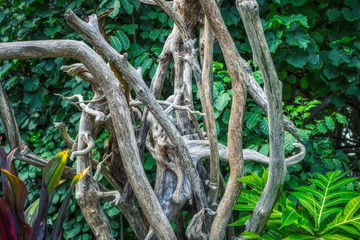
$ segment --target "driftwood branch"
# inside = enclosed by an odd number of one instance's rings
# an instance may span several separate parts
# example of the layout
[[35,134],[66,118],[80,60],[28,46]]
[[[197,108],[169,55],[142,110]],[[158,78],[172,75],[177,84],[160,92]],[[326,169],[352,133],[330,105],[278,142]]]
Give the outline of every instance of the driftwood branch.
[[242,153],[242,134],[243,118],[245,110],[246,96],[246,83],[245,74],[240,60],[240,56],[223,20],[219,8],[214,0],[200,0],[201,5],[219,43],[227,65],[232,82],[233,92],[233,99],[230,118],[228,134],[229,159],[230,169],[230,174],[228,183],[223,197],[217,209],[215,217],[211,227],[210,238],[215,240],[224,238],[227,224],[241,189],[241,184],[237,179],[243,177],[243,169],[244,163]]
[[[93,46],[111,61],[113,62],[116,68],[122,72],[133,88],[136,92],[139,99],[142,101],[155,117],[164,129],[171,140],[173,144],[177,146],[178,153],[182,160],[186,172],[190,180],[191,185],[193,189],[193,193],[199,210],[207,206],[207,202],[204,188],[201,183],[200,177],[192,163],[190,155],[182,138],[179,132],[161,107],[156,101],[142,78],[141,69],[134,69],[132,65],[121,55],[112,48],[102,37],[98,29],[96,14],[89,16],[89,22],[85,23],[69,10],[65,15],[65,17],[69,25],[90,41]],[[120,139],[123,139],[124,142],[128,142],[130,138],[125,138],[122,136],[117,136],[119,142],[119,146],[122,144]],[[127,174],[131,178],[135,178],[136,174]],[[145,199],[138,198],[139,202],[143,201],[147,203]],[[167,233],[174,232],[170,228]],[[149,213],[154,211],[154,209],[149,209]],[[160,230],[164,231],[164,226],[162,226]],[[138,155],[138,151],[134,150],[135,154]],[[154,222],[154,224],[159,225],[159,223]],[[133,181],[138,181],[137,179],[133,179]],[[151,218],[151,215],[146,217]]]
[[210,148],[210,182],[216,187],[209,190],[210,207],[216,204],[218,195],[219,183],[219,165],[218,142],[214,111],[211,97],[212,95],[211,90],[212,92],[213,76],[212,74],[213,70],[213,38],[214,40],[213,31],[209,22],[205,16],[204,39],[204,56],[202,76],[202,85],[204,96],[204,103],[206,115],[206,127]]
[[264,88],[267,98],[267,105],[269,121],[269,137],[270,153],[269,174],[267,183],[254,210],[250,219],[246,224],[245,232],[253,232],[261,234],[269,217],[277,199],[280,185],[284,183],[286,172],[286,166],[284,154],[284,126],[282,104],[282,84],[278,78],[266,40],[259,16],[259,7],[256,0],[237,0],[236,4],[241,16],[253,53],[254,60],[259,67],[264,80]]
[[[156,198],[143,170],[141,162],[139,158],[134,134],[132,128],[129,110],[127,108],[124,93],[120,91],[120,87],[116,78],[105,63],[102,58],[83,42],[68,40],[60,40],[56,41],[42,41],[26,42],[4,43],[0,43],[0,60],[31,58],[45,58],[68,57],[75,58],[83,63],[102,88],[108,101],[113,123],[120,127],[115,130],[121,151],[123,158],[127,160],[124,164],[129,177],[130,182],[149,221],[159,238],[166,239],[173,239],[175,235],[166,217],[163,215],[161,207]],[[151,214],[156,211],[156,215]]]

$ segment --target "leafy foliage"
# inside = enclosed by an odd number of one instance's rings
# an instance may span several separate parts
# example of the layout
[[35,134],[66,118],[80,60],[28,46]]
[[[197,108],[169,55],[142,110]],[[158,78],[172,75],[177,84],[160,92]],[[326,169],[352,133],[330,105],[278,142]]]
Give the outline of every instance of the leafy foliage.
[[[309,180],[311,184],[295,188],[296,191],[289,194],[296,197],[300,204],[297,206],[287,197],[284,191],[282,191],[268,222],[265,230],[266,234],[261,237],[256,237],[256,239],[314,239],[320,237],[324,239],[336,238],[337,239],[351,239],[360,236],[359,227],[360,216],[355,214],[360,207],[360,199],[359,192],[347,189],[346,186],[359,178],[351,177],[343,178],[347,173],[341,174],[341,171],[335,171],[329,172],[325,175],[321,174],[317,174],[315,178]],[[251,187],[251,190],[243,190],[240,195],[234,210],[245,212],[253,211],[265,186],[267,179],[268,173],[265,169],[261,177],[254,174],[243,177],[240,181]],[[242,226],[250,217],[250,215],[246,215],[229,225],[236,226]]]
[[[0,146],[0,167],[3,185],[3,193],[4,197],[0,200],[0,218],[3,220],[0,228],[4,228],[1,237],[8,239],[42,239],[46,238],[47,230],[47,213],[51,204],[54,188],[59,184],[68,156],[69,150],[64,151],[59,153],[49,161],[43,170],[43,178],[40,199],[36,200],[24,213],[24,208],[27,198],[28,192],[25,183],[17,175],[12,161],[16,148],[7,156],[4,148]],[[59,236],[62,236],[62,226],[69,208],[71,194],[76,183],[86,174],[90,167],[79,174],[75,176],[63,202],[60,208],[58,216],[54,225],[54,229],[49,239],[58,239]]]

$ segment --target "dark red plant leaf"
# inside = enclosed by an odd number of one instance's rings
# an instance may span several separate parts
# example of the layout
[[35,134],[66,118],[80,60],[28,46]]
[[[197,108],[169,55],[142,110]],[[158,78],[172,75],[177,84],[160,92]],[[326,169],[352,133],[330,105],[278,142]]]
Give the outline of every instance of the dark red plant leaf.
[[46,239],[46,230],[47,226],[46,222],[47,214],[49,207],[50,203],[49,199],[47,187],[43,179],[42,181],[42,185],[40,195],[40,201],[39,205],[38,214],[33,226],[33,234],[31,239],[34,240],[41,240]]
[[6,167],[5,169],[14,175],[17,176],[17,174],[14,166],[12,162],[12,159],[16,151],[24,146],[25,145],[22,145],[12,150],[8,155],[6,161]]
[[24,182],[16,176],[4,169],[0,169],[5,174],[7,178],[4,191],[4,198],[6,202],[10,208],[10,211],[15,229],[16,229],[16,234],[18,239],[29,239],[32,234],[32,230],[30,226],[25,222],[24,217],[24,206],[27,200],[28,191]]
[[15,232],[12,219],[9,210],[9,208],[4,199],[0,199],[0,240],[14,240]]

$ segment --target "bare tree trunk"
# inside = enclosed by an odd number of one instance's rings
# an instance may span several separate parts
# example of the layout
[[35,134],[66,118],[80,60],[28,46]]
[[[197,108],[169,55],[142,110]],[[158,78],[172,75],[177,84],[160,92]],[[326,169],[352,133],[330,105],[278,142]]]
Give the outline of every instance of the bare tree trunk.
[[267,105],[269,120],[269,131],[270,157],[268,181],[253,212],[251,219],[246,224],[245,232],[253,232],[261,234],[269,217],[278,197],[279,188],[284,182],[286,174],[286,170],[284,146],[284,128],[282,104],[282,85],[278,78],[275,67],[273,63],[260,20],[259,13],[259,7],[256,0],[237,0],[236,4],[240,13],[243,22],[253,51],[254,60],[260,69],[264,80],[264,87],[268,102]]

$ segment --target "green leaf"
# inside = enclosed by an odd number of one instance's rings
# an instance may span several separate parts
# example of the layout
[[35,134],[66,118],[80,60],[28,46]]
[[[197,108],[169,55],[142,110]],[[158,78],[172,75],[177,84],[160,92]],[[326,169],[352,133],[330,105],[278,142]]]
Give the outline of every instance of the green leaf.
[[4,64],[4,65],[0,67],[0,79],[9,71],[12,65],[11,63],[8,63]]
[[333,66],[325,66],[324,71],[323,71],[325,76],[329,79],[329,80],[334,79],[340,76],[340,71],[336,68]]
[[163,29],[154,29],[150,32],[149,37],[150,39],[154,40],[158,39],[159,36],[162,30]]
[[54,224],[54,227],[50,237],[50,239],[57,239],[59,235],[60,236],[62,235],[63,229],[63,224],[70,207],[70,202],[71,196],[75,186],[87,173],[90,169],[90,165],[80,173],[76,175],[75,175],[63,201],[61,206],[59,210],[59,213]]
[[327,128],[324,122],[318,122],[316,125],[317,130],[322,133],[325,134],[327,132]]
[[10,207],[13,211],[17,213],[21,213],[24,209],[24,206],[27,200],[28,191],[24,182],[16,176],[4,169],[0,169],[5,175],[9,183],[10,184],[6,186],[4,190],[3,196]]
[[30,226],[34,226],[35,221],[38,213],[40,198],[39,198],[33,202],[26,210],[25,212],[26,222],[29,223]]
[[282,215],[281,218],[281,228],[284,227],[288,226],[294,223],[298,220],[298,216],[296,212],[292,210],[285,210]]
[[276,35],[272,32],[266,32],[265,34],[268,45],[270,52],[274,53],[278,47],[282,42],[281,37],[283,33],[282,31],[278,31],[276,34]]
[[267,117],[263,117],[260,123],[260,128],[263,133],[267,135],[269,134],[269,128],[268,119]]
[[230,108],[226,108],[224,112],[222,117],[222,121],[226,124],[229,124],[230,114],[231,113],[229,109]]
[[246,221],[247,221],[251,218],[251,214],[246,216],[245,216],[230,224],[227,226],[241,226],[245,225]]
[[228,104],[231,99],[230,93],[226,92],[222,94],[215,99],[214,105],[217,110],[221,111],[225,110],[224,109]]
[[335,66],[339,66],[342,63],[349,63],[350,61],[350,53],[342,50],[338,50],[332,49],[329,54],[329,58]]
[[307,28],[309,28],[308,22],[307,21],[307,17],[303,15],[299,14],[295,15],[292,15],[288,17],[283,17],[284,25],[289,26],[293,23],[295,22],[298,23],[303,26]]
[[29,92],[31,92],[35,91],[38,87],[40,82],[38,78],[30,78],[32,79],[27,79],[27,80],[24,85],[24,89]]
[[109,40],[111,45],[117,52],[121,52],[122,48],[122,45],[120,41],[117,37],[113,36],[112,36],[108,38],[110,39]]
[[353,238],[351,238],[338,234],[334,234],[332,235],[326,235],[321,237],[321,239],[326,240],[353,240]]
[[292,234],[283,239],[284,240],[305,240],[312,239],[316,239],[315,237],[307,235],[296,234]]
[[269,152],[269,144],[265,144],[260,148],[259,153],[263,154],[264,156],[268,156]]
[[306,48],[310,42],[310,37],[308,33],[303,30],[297,30],[287,33],[286,40],[290,45],[298,46],[301,48]]
[[121,0],[121,2],[125,10],[128,14],[132,14],[134,7],[133,9],[133,5],[132,5],[130,0]]
[[113,11],[108,15],[110,18],[114,18],[118,15],[121,5],[119,0],[114,0],[113,3],[114,1],[114,5],[111,7],[113,7]]
[[284,137],[284,141],[285,149],[288,151],[292,151],[290,150],[294,149],[293,143],[297,143],[297,141],[295,137],[293,135],[286,131],[284,135],[285,135]]
[[333,117],[326,116],[325,119],[325,123],[328,129],[332,131],[335,129],[335,124],[332,118]]
[[120,29],[127,33],[131,34],[135,34],[136,30],[138,29],[138,25],[136,24],[125,24],[123,25],[119,28],[122,28]]
[[167,20],[167,14],[165,13],[160,13],[158,18],[161,23],[165,23]]
[[245,232],[241,234],[241,236],[249,239],[258,239],[262,237],[259,235],[259,234],[251,232]]
[[328,17],[329,21],[329,23],[334,22],[340,20],[342,16],[341,12],[337,9],[329,9],[327,12]]
[[305,54],[300,52],[296,52],[294,53],[293,53],[289,56],[286,59],[287,62],[295,67],[299,68],[303,68],[305,66],[306,62],[307,55],[306,57]]
[[150,69],[153,63],[153,60],[151,58],[147,58],[149,59],[144,60],[142,64],[141,63],[141,67],[143,71],[143,73],[148,69]]
[[115,36],[120,40],[122,46],[125,51],[128,50],[128,49],[130,45],[130,41],[129,39],[123,31],[119,30],[115,32]]
[[261,114],[259,113],[252,113],[248,120],[247,119],[246,126],[250,129],[254,128],[261,119]]
[[335,116],[338,122],[343,124],[348,125],[348,123],[347,118],[343,115],[339,113],[335,113]]
[[61,152],[56,155],[44,166],[43,173],[43,178],[46,185],[47,186],[48,194],[50,197],[54,189],[59,183],[60,180],[67,161],[68,155],[70,150],[66,150]]

